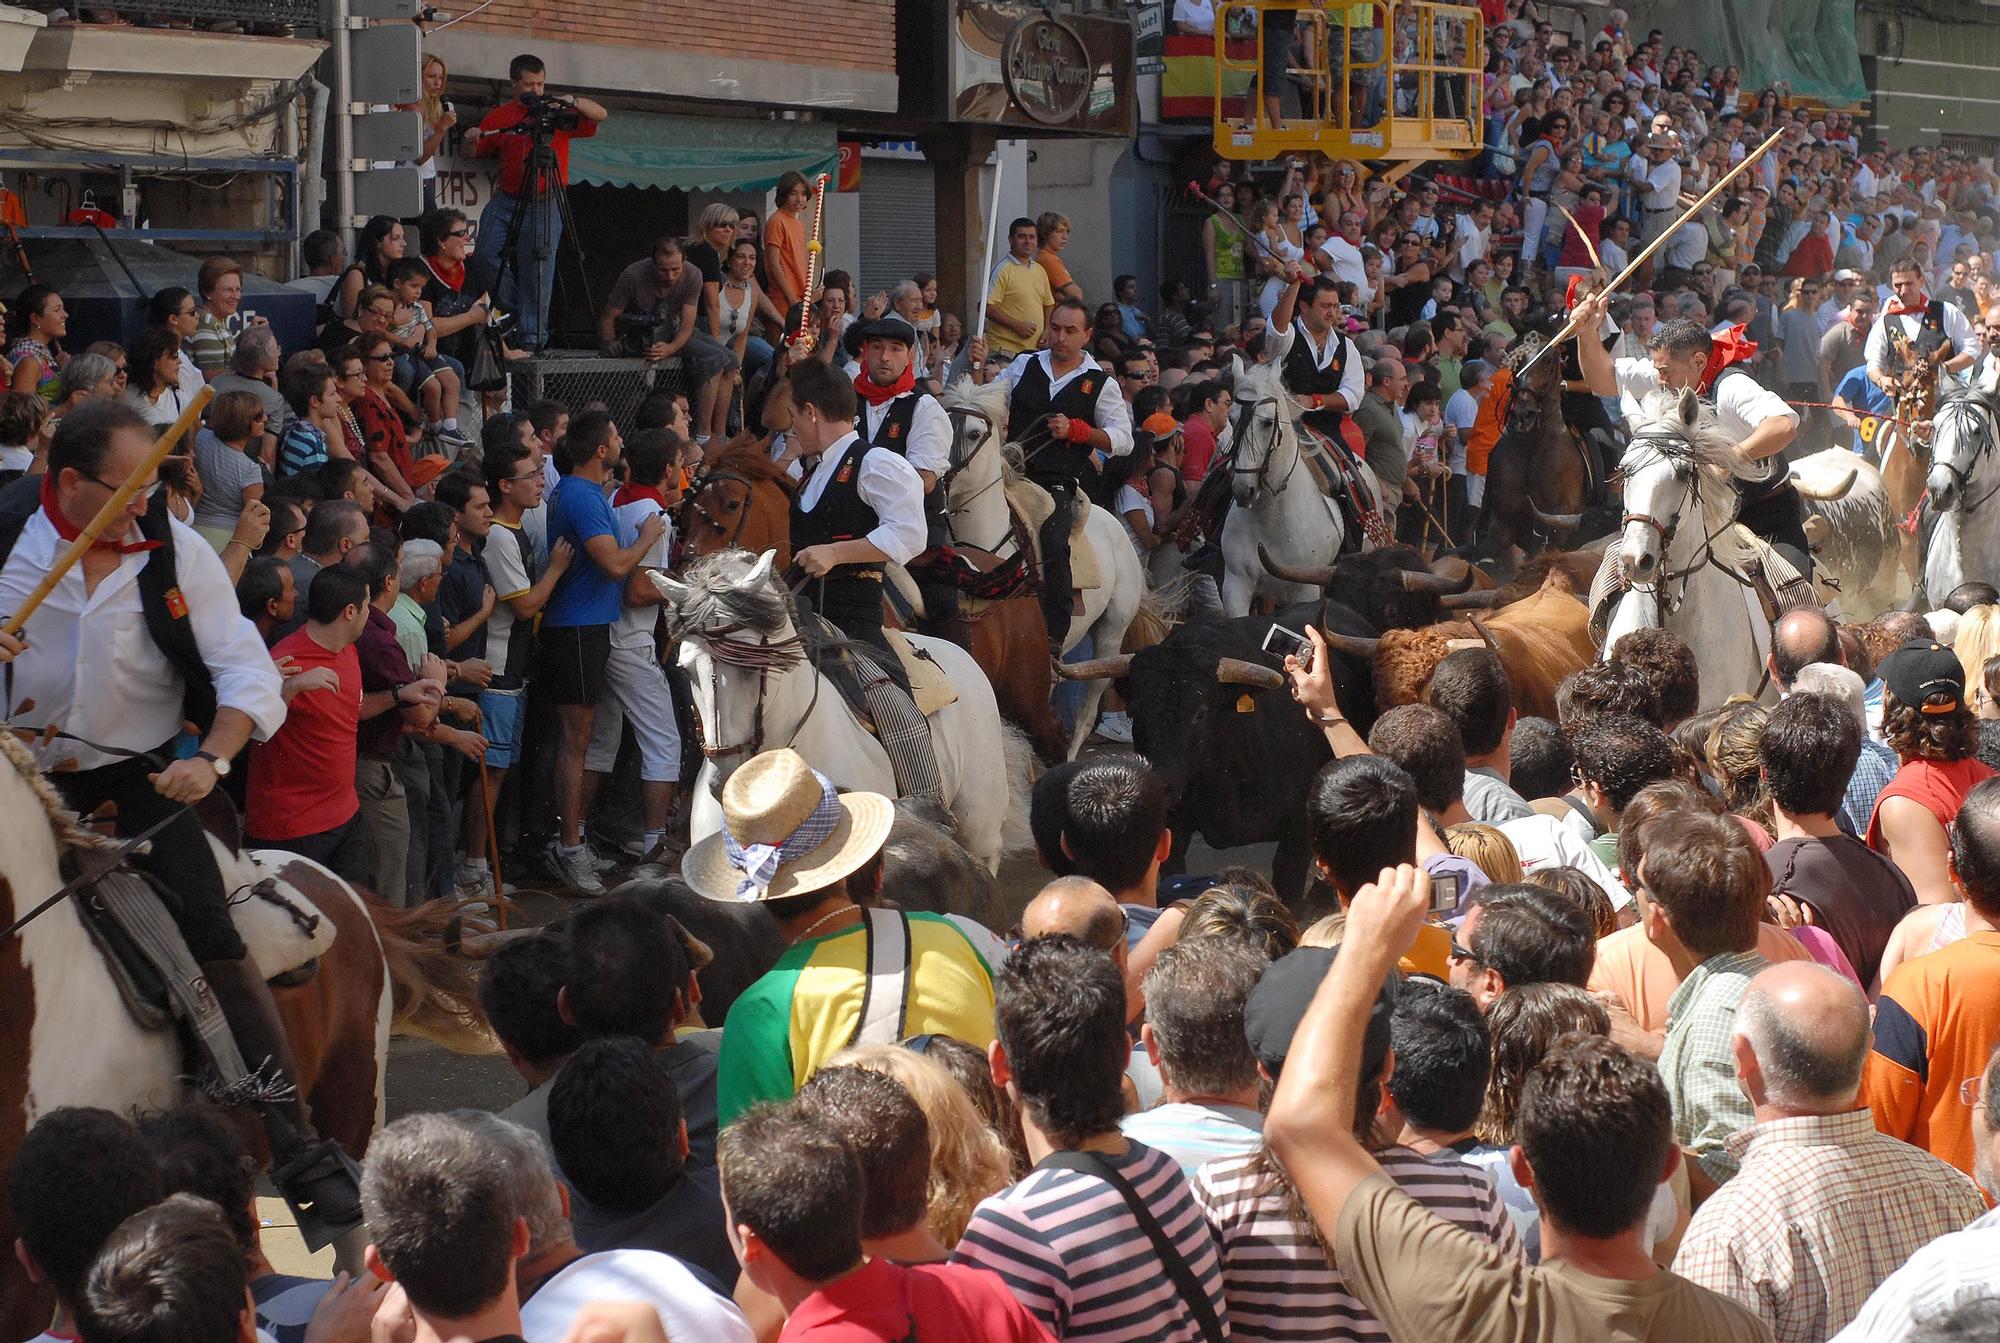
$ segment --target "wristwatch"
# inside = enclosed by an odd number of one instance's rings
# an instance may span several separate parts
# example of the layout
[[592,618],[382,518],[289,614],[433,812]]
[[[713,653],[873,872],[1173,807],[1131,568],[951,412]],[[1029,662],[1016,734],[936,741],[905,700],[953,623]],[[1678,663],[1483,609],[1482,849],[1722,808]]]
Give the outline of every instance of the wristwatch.
[[209,764],[218,778],[226,778],[231,772],[232,767],[230,761],[205,750],[198,750],[193,757],[205,761]]

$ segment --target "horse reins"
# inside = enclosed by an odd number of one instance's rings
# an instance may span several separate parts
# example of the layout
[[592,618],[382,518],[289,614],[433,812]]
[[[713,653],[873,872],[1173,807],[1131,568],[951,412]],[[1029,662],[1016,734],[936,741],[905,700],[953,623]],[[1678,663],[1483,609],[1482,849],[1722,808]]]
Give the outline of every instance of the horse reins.
[[[761,634],[756,644],[727,637],[748,628],[740,622],[688,634],[701,640],[714,662],[757,672],[758,688],[753,714],[752,737],[729,747],[702,742],[701,749],[706,760],[717,761],[740,755],[755,756],[764,750],[766,696],[771,673],[784,673],[807,659],[802,635],[796,632],[787,638],[774,641]],[[816,675],[811,700],[785,743],[791,745],[816,708],[821,678]],[[715,678],[711,673],[711,702],[715,700]]]
[[1934,422],[1948,410],[1963,414],[1976,414],[1982,419],[1979,445],[1964,471],[1952,462],[1938,459],[1933,449],[1933,464],[1951,473],[1962,496],[1957,509],[1968,514],[2000,492],[2000,479],[1975,499],[1969,494],[1973,470],[1980,459],[1992,455],[1996,445],[1994,418],[1983,394],[1975,392],[1963,392],[1957,395],[1941,398],[1934,416]]

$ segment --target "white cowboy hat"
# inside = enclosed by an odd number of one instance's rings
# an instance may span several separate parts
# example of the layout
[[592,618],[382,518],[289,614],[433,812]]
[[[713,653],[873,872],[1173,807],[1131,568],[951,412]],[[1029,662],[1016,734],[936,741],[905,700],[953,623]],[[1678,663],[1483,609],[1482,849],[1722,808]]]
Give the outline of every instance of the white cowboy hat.
[[894,817],[890,799],[868,792],[837,794],[828,778],[813,770],[796,751],[782,747],[755,756],[732,774],[722,790],[723,829],[691,846],[682,861],[682,876],[697,893],[719,901],[746,902],[779,899],[822,889],[860,869],[882,849]]

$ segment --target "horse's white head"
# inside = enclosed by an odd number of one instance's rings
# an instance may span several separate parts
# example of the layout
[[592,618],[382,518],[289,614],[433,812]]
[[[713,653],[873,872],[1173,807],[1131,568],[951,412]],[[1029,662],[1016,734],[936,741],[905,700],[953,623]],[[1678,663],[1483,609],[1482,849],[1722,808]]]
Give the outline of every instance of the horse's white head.
[[1660,390],[1646,395],[1620,466],[1625,524],[1619,548],[1628,578],[1643,585],[1657,579],[1670,538],[1677,534],[1690,510],[1700,509],[1699,525],[1704,536],[1721,528],[1734,514],[1734,495],[1728,480],[1733,475],[1753,476],[1758,470],[1739,456],[1713,413],[1690,391],[1675,392]]
[[1983,468],[1990,474],[1993,468],[1990,458],[1996,445],[1996,420],[2000,420],[2000,399],[1990,393],[1970,388],[1948,390],[1940,399],[1933,417],[1931,465],[1926,481],[1933,509],[1941,513],[1962,506],[1968,493],[1976,493],[1971,484],[1973,476]]
[[683,580],[650,569],[645,572],[670,609],[669,621],[677,636],[699,637],[706,631],[728,625],[744,626],[768,635],[791,623],[789,600],[781,584],[773,582],[774,550],[755,555],[740,549],[728,549],[700,558],[688,566]]
[[1247,364],[1238,356],[1233,356],[1232,393],[1237,409],[1232,487],[1232,494],[1237,504],[1247,506],[1254,498],[1266,465],[1294,430],[1292,424],[1298,409],[1282,380],[1282,371],[1277,364]]

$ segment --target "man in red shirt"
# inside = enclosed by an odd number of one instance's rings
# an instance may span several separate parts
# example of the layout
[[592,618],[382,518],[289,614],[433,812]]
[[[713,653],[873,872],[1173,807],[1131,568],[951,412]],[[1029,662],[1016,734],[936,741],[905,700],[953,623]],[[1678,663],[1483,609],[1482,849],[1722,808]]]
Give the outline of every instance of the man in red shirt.
[[532,106],[547,97],[545,64],[537,55],[521,54],[509,63],[513,99],[490,112],[463,138],[474,157],[500,157],[501,163],[495,196],[481,213],[474,256],[491,272],[499,273],[508,232],[518,212],[521,217],[511,261],[500,281],[498,299],[503,306],[519,314],[515,344],[530,351],[544,348],[549,338],[547,315],[563,225],[555,194],[566,189],[570,140],[594,136],[608,114],[602,105],[586,96],[572,95],[577,125],[553,132],[554,173],[544,181],[530,182],[527,167],[534,140],[527,128]]
[[906,1267],[886,1257],[863,1259],[864,1174],[860,1160],[833,1124],[806,1104],[791,1102],[755,1107],[723,1132],[717,1149],[729,1238],[749,1282],[776,1299],[788,1314],[779,1343],[881,1343],[909,1339],[977,1339],[995,1343],[1048,1343],[1050,1336],[1038,1319],[1014,1298],[1001,1276],[970,1266],[932,1263]]
[[1232,395],[1220,380],[1212,378],[1190,386],[1187,394],[1185,419],[1182,428],[1185,449],[1181,469],[1184,480],[1190,488],[1199,484],[1206,474],[1221,445],[1232,408]]
[[362,697],[360,665],[353,645],[366,625],[370,608],[366,577],[353,567],[333,566],[319,573],[305,599],[308,623],[273,646],[273,658],[289,671],[282,690],[289,708],[281,729],[251,750],[246,826],[249,847],[286,849],[319,862],[349,881],[366,881],[373,859],[363,828],[355,783],[357,734]]

